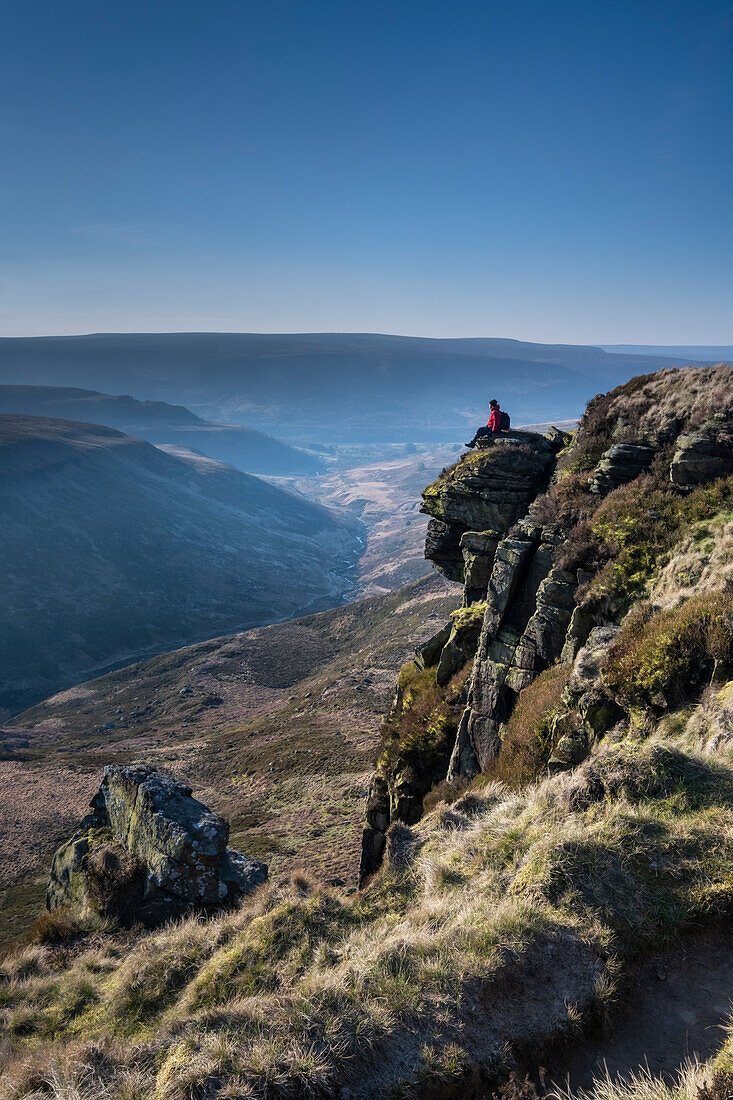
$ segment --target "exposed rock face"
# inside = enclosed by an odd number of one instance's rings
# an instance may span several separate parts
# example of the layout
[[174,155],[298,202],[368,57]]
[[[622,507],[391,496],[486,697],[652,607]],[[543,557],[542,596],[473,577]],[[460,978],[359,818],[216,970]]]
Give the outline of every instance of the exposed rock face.
[[476,651],[482,625],[485,608],[484,603],[477,603],[453,613],[451,633],[441,651],[437,666],[436,679],[439,686],[443,686],[473,658]]
[[618,443],[605,452],[592,474],[589,482],[590,490],[595,494],[604,495],[636,478],[650,466],[655,453],[655,447],[649,442],[636,442],[634,443]]
[[498,546],[488,587],[487,606],[469,688],[467,706],[461,720],[447,777],[468,776],[485,770],[498,753],[500,746],[500,728],[510,715],[519,692],[560,655],[572,613],[576,577],[552,566],[553,550],[559,539],[558,533],[540,528],[527,521],[519,525],[522,536],[506,538]]
[[587,757],[593,745],[611,729],[623,717],[623,711],[605,688],[602,677],[610,646],[619,631],[618,625],[604,625],[592,629],[584,646],[580,649],[574,662],[571,676],[563,695],[564,709],[553,720],[552,732],[555,746],[547,765],[550,773],[566,770],[578,764]]
[[[540,491],[546,487],[554,467],[554,448],[548,439],[536,433],[514,431],[502,434],[499,440],[467,454],[455,465],[424,490],[422,511],[433,517],[428,529],[425,555],[452,580],[463,581],[465,564],[461,536],[466,532],[490,532],[503,533],[525,513],[529,504]],[[468,545],[464,548],[472,555],[473,549]]]
[[444,627],[415,650],[415,664],[420,669],[430,668],[438,664],[443,649],[450,637],[454,626],[450,620]]
[[463,574],[464,586],[464,606],[485,600],[495,554],[500,536],[494,531],[465,531],[460,539],[460,548],[464,564]]
[[[226,820],[192,797],[192,789],[172,777],[142,764],[129,766],[107,765],[100,788],[91,803],[92,812],[81,822],[80,832],[58,850],[53,859],[47,897],[48,909],[64,904],[118,919],[135,918],[151,924],[194,909],[204,911],[231,904],[260,885],[267,878],[267,867],[227,848],[229,829]],[[117,898],[123,887],[128,892],[125,906]]]
[[706,423],[696,432],[679,436],[670,469],[670,475],[672,483],[684,487],[695,486],[725,475],[733,471],[733,423],[715,419]]
[[[670,371],[636,379],[591,401],[573,442],[556,430],[544,437],[522,432],[485,440],[424,490],[422,510],[431,516],[425,554],[450,578],[464,583],[463,608],[451,614],[452,628],[444,627],[416,656],[424,705],[416,715],[406,698],[404,712],[393,711],[386,732],[386,747],[370,795],[361,869],[368,874],[379,866],[390,828],[413,825],[422,814],[425,797],[434,785],[488,772],[500,752],[507,751],[507,774],[517,777],[525,766],[524,751],[538,753],[530,768],[555,772],[574,767],[588,756],[596,742],[635,718],[613,678],[616,656],[606,683],[604,667],[630,592],[640,592],[655,572],[654,555],[623,558],[620,549],[613,574],[615,550],[592,525],[605,496],[646,473],[649,486],[673,499],[686,496],[665,486],[667,463],[673,485],[692,488],[733,472],[733,403],[729,367],[698,371]],[[664,569],[665,599],[675,601],[685,592],[721,590],[726,564],[710,556],[707,528],[703,544],[693,531]],[[643,551],[643,524],[659,522],[659,565],[663,567],[668,533],[660,515],[641,505],[631,524]],[[449,709],[451,756],[443,772],[445,743],[435,752],[435,729]],[[520,695],[546,669],[548,673],[514,713]],[[558,479],[552,478],[556,453],[565,448]],[[660,691],[651,701],[658,709],[668,706]],[[549,486],[549,493],[527,514],[534,498]],[[729,515],[724,510],[715,519],[721,533]],[[470,682],[454,674],[471,664]],[[620,497],[634,509],[635,494]]]

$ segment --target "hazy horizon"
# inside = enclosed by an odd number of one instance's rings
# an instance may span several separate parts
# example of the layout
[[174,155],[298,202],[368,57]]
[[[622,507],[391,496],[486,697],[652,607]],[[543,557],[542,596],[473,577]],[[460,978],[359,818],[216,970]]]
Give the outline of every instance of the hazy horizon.
[[[624,341],[592,340],[576,341],[568,339],[551,340],[538,338],[532,339],[511,335],[495,333],[489,334],[463,333],[451,335],[445,333],[433,334],[379,330],[315,329],[209,329],[184,328],[163,330],[117,329],[57,332],[0,333],[0,339],[32,339],[126,335],[154,336],[159,335],[327,335],[351,335],[380,336],[434,340],[497,340],[546,345],[588,346],[620,353],[627,349],[639,348],[658,349],[659,355],[681,349],[687,351],[733,349],[733,338],[728,341],[706,341],[680,340],[673,343],[666,343],[661,340],[635,343]],[[649,354],[658,353],[650,349]]]

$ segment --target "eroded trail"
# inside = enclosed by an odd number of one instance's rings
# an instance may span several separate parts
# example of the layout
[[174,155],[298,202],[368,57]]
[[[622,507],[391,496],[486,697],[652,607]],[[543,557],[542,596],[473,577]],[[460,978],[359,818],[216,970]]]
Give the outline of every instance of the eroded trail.
[[569,1055],[548,1065],[545,1077],[546,1092],[551,1094],[552,1086],[570,1087],[573,1092],[591,1089],[594,1079],[604,1074],[606,1066],[612,1077],[623,1076],[647,1066],[654,1076],[672,1077],[687,1059],[705,1060],[718,1050],[724,1039],[723,1027],[733,1007],[733,933],[710,933],[687,940],[643,966],[635,977],[623,1006],[604,1034],[578,1043]]

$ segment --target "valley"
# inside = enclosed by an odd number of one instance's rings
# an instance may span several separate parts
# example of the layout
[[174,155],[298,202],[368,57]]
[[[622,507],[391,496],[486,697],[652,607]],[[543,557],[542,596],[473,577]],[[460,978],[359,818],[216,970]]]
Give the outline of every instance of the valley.
[[423,450],[402,457],[371,462],[365,465],[336,469],[317,478],[297,478],[292,483],[307,497],[358,518],[364,528],[364,547],[358,564],[358,580],[363,595],[368,596],[383,593],[402,586],[430,572],[431,567],[424,554],[425,532],[428,520],[419,511],[419,493],[424,482],[437,476],[441,468],[453,461],[461,445],[451,444],[437,449]]

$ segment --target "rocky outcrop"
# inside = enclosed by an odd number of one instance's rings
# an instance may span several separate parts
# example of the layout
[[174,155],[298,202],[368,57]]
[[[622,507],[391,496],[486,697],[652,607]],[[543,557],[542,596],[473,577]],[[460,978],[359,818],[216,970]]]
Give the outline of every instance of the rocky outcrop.
[[104,778],[78,833],[57,851],[53,859],[46,903],[49,909],[62,905],[124,923],[135,918],[151,925],[188,911],[209,911],[235,903],[267,879],[267,866],[227,847],[229,828],[227,821],[194,798],[190,787],[168,775],[142,764],[129,766],[107,765]]
[[424,490],[421,510],[432,517],[427,532],[425,556],[452,580],[464,581],[465,564],[463,550],[473,554],[470,544],[462,546],[461,537],[466,532],[503,534],[526,512],[529,504],[548,483],[555,463],[555,449],[548,439],[536,433],[513,431],[501,435],[500,440],[468,453]]
[[387,778],[378,771],[371,779],[367,798],[366,823],[362,833],[362,839],[359,878],[361,885],[380,868],[386,841],[386,835],[390,822],[390,798]]
[[476,652],[486,604],[476,603],[452,613],[451,619],[452,625],[450,633],[441,651],[437,665],[436,677],[437,683],[441,687],[447,685],[451,678],[465,666],[468,661],[473,659]]
[[[666,466],[673,485],[685,490],[733,472],[733,412],[729,368],[706,371],[673,371],[635,379],[591,402],[572,442],[562,432],[550,431],[546,437],[516,432],[485,440],[424,490],[422,510],[431,516],[424,553],[450,579],[464,582],[463,607],[415,656],[429,704],[402,723],[394,710],[379,771],[370,790],[362,867],[376,871],[393,823],[411,826],[421,814],[431,784],[456,783],[491,769],[500,753],[506,753],[495,774],[512,780],[572,768],[586,758],[598,740],[635,721],[633,709],[613,679],[617,656],[603,669],[620,620],[655,572],[655,552],[645,545],[645,523],[652,525],[648,541],[659,546],[659,564],[671,550],[665,513],[643,509],[646,488],[669,497],[669,516],[686,495],[669,487]],[[693,550],[685,543],[675,565],[680,577],[670,586],[674,599],[698,577],[704,590],[723,583],[715,561],[692,563]],[[646,474],[640,493],[621,494],[618,507],[630,509],[628,549],[623,530],[607,539],[593,518],[615,515],[603,497]],[[456,736],[445,772],[430,735],[448,690],[453,692],[451,722]],[[730,488],[723,485],[715,499],[725,509]],[[560,473],[553,477],[555,454],[563,450]],[[521,695],[547,670],[546,674],[516,708]],[[693,533],[694,553],[708,554]],[[667,704],[660,693],[652,701],[657,709]],[[471,679],[455,675],[469,667]],[[693,431],[692,424],[716,414]]]
[[648,469],[656,452],[654,447],[650,442],[617,443],[606,451],[590,477],[589,486],[592,493],[599,495],[605,495],[622,485],[633,480]]
[[500,537],[496,531],[467,531],[462,534],[459,544],[463,561],[464,607],[485,600],[496,550]]
[[725,475],[733,471],[733,424],[721,418],[714,418],[695,432],[679,436],[670,469],[670,477],[673,484],[683,487],[692,487]]
[[554,748],[548,763],[548,770],[551,774],[574,767],[588,756],[592,748],[623,716],[624,712],[604,686],[602,675],[608,656],[609,649],[619,630],[618,625],[604,625],[592,629],[585,644],[579,651],[574,661],[571,675],[562,697],[562,707],[552,721],[551,731]]
[[553,567],[553,551],[561,536],[551,529],[544,530],[527,520],[520,524],[517,536],[506,538],[498,546],[488,588],[487,606],[472,673],[466,709],[461,719],[447,778],[472,775],[485,770],[496,757],[501,745],[500,728],[510,715],[519,693],[545,668],[561,655],[574,605],[575,575]]
[[443,649],[450,637],[453,629],[453,624],[451,620],[423,644],[417,647],[415,651],[415,664],[420,670],[430,668],[438,664]]

